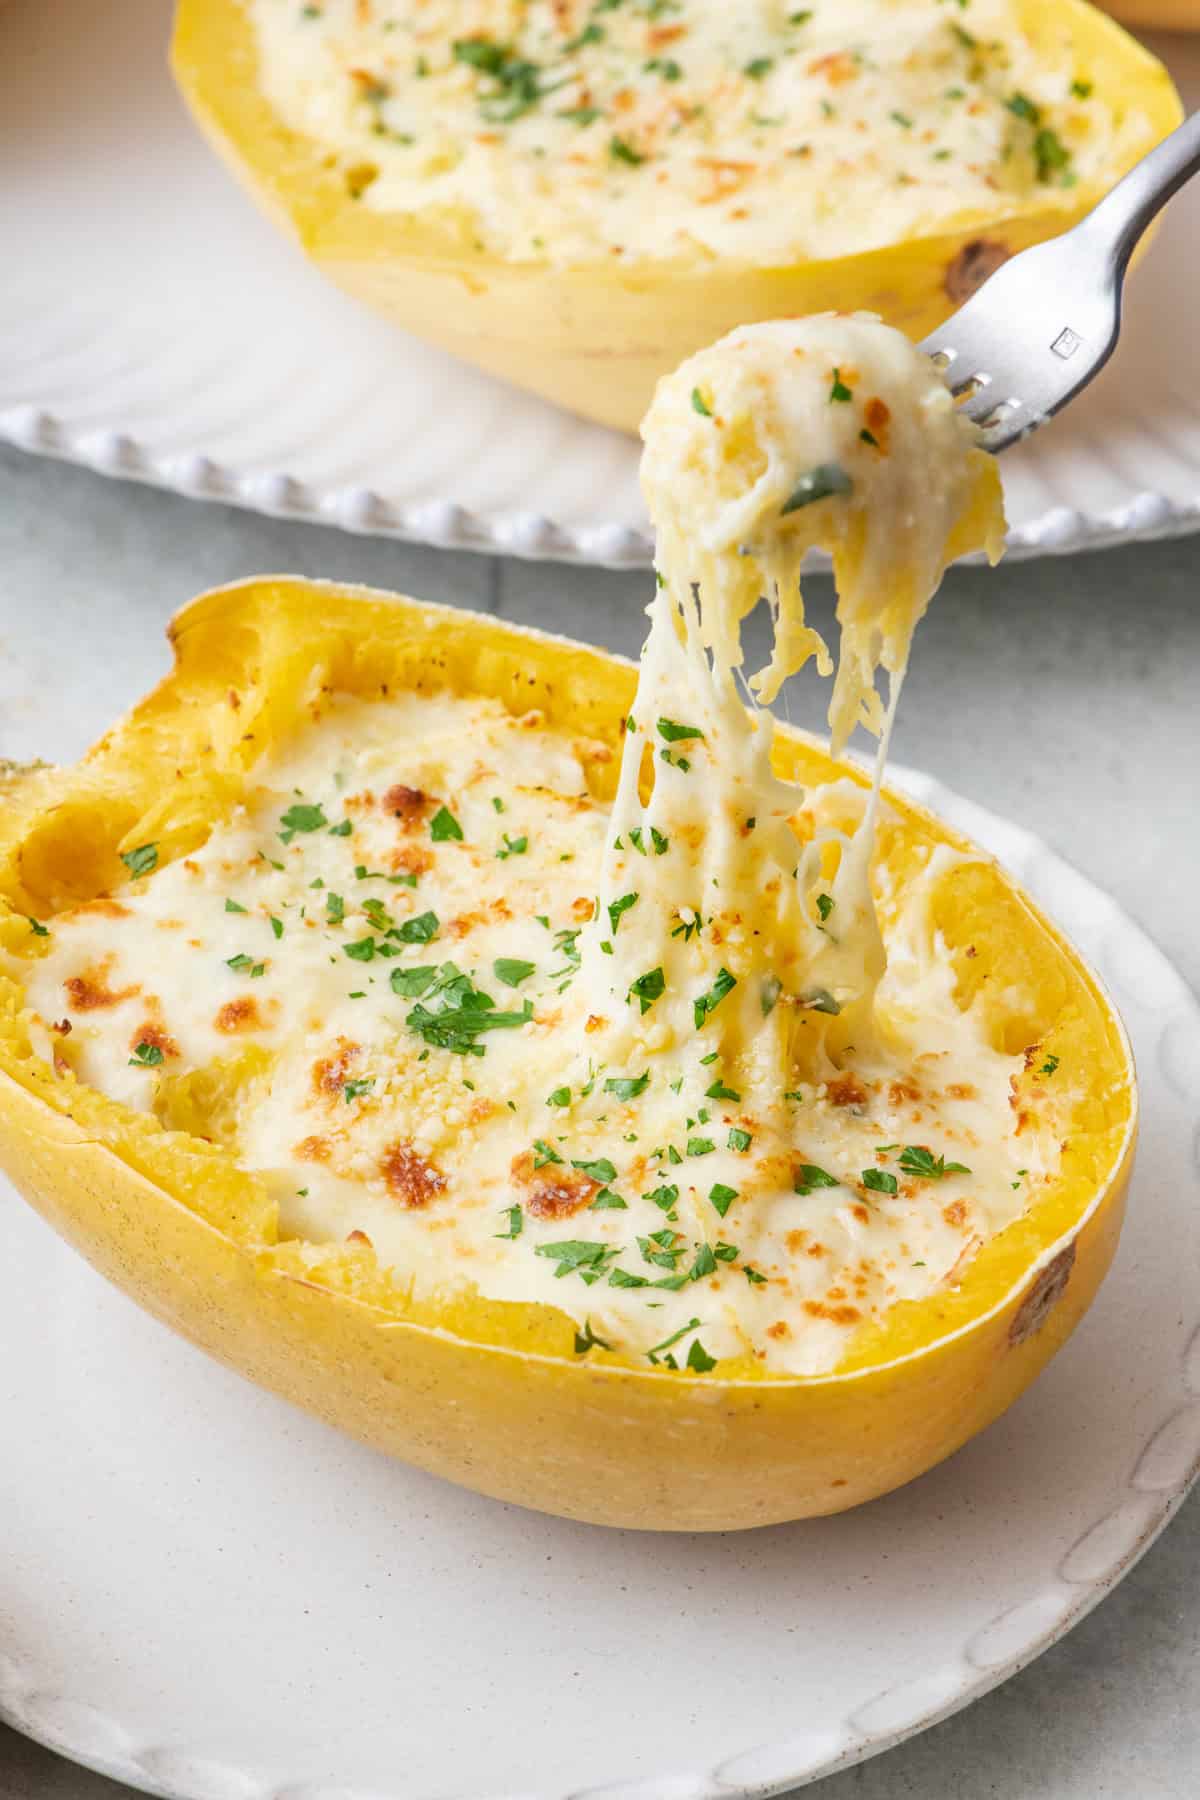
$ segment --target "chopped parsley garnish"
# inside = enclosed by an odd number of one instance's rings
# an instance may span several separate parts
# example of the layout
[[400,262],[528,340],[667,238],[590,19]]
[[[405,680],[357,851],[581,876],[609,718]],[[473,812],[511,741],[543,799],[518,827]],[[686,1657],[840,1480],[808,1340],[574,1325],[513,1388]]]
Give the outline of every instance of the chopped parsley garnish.
[[836,366],[832,374],[831,387],[829,397],[830,403],[849,403],[853,398],[853,391],[841,378],[840,371]]
[[663,1184],[657,1188],[644,1193],[642,1197],[657,1206],[660,1210],[669,1215],[677,1202],[679,1194],[678,1186]]
[[598,1280],[618,1254],[617,1249],[601,1242],[582,1240],[565,1240],[538,1246],[534,1252],[557,1262],[555,1277],[561,1279],[571,1274],[579,1274],[589,1286]]
[[641,1014],[644,1015],[665,990],[665,977],[661,966],[638,977],[629,987],[627,999],[637,999]]
[[329,924],[340,924],[344,921],[345,911],[344,897],[337,893],[329,892],[326,896],[326,914]]
[[1038,180],[1044,183],[1049,182],[1055,174],[1062,173],[1064,177],[1064,185],[1070,185],[1070,173],[1071,153],[1053,130],[1044,127],[1037,131],[1034,142],[1034,150]]
[[709,1197],[710,1202],[721,1217],[724,1218],[733,1202],[738,1198],[739,1190],[723,1183],[716,1183],[710,1188]]
[[1057,1055],[1049,1053],[1040,1068],[1039,1073],[1047,1075],[1052,1075],[1059,1068],[1060,1059]]
[[505,1240],[514,1240],[521,1235],[524,1223],[522,1208],[519,1204],[506,1209],[503,1216],[507,1219],[508,1229],[495,1234],[497,1238]]
[[516,988],[535,972],[535,964],[521,959],[505,958],[497,958],[493,963],[493,971],[497,979],[507,987]]
[[803,1163],[795,1171],[793,1185],[795,1194],[805,1196],[820,1188],[835,1188],[841,1185],[838,1178],[817,1165]]
[[440,923],[438,916],[433,912],[428,910],[403,922],[400,926],[392,928],[392,934],[402,943],[409,944],[414,943],[423,944],[432,941],[438,934]]
[[322,806],[318,804],[293,803],[280,817],[281,828],[279,835],[284,844],[289,844],[297,834],[310,833],[327,826],[328,822]]
[[532,1003],[526,1000],[522,1012],[498,1011],[491,996],[477,989],[470,977],[449,962],[442,965],[427,994],[406,1016],[406,1024],[429,1045],[465,1055],[483,1056],[486,1048],[476,1040],[490,1030],[517,1028],[529,1022],[533,1015]]
[[710,990],[693,1000],[694,1023],[697,1028],[703,1026],[706,1018],[714,1012],[724,998],[737,984],[737,979],[723,966],[719,971]]
[[939,1180],[948,1174],[960,1173],[969,1175],[972,1171],[961,1163],[953,1162],[947,1163],[943,1154],[934,1159],[930,1149],[922,1146],[906,1146],[899,1157],[899,1166],[903,1172],[924,1179]]
[[712,1248],[705,1242],[699,1246],[693,1263],[688,1272],[688,1279],[692,1281],[700,1280],[715,1272],[717,1265],[717,1260]]
[[691,404],[694,411],[701,416],[712,417],[711,409],[698,387],[694,387],[691,391]]
[[559,1108],[568,1106],[571,1101],[571,1091],[569,1086],[563,1085],[552,1091],[547,1097],[547,1104],[554,1107]]
[[615,1166],[605,1157],[591,1160],[580,1160],[572,1159],[572,1167],[605,1186],[616,1178]]
[[370,1093],[373,1089],[375,1084],[375,1078],[367,1077],[348,1081],[344,1085],[343,1092],[346,1103]]
[[265,962],[257,962],[245,953],[240,953],[226,960],[228,967],[236,972],[244,972],[255,978],[260,977],[265,973]]
[[654,1346],[647,1353],[649,1360],[654,1364],[659,1354],[670,1349],[691,1331],[697,1329],[701,1324],[700,1318],[692,1318],[688,1323],[681,1327],[670,1336]]
[[607,909],[614,938],[617,933],[622,915],[636,904],[639,897],[638,893],[634,892],[622,896],[609,903]]
[[816,901],[817,910],[820,918],[823,923],[828,920],[835,906],[833,898],[828,893],[822,893],[817,896]]
[[676,742],[704,738],[704,733],[698,728],[660,717],[657,722],[657,731],[667,742]]
[[751,1133],[739,1127],[732,1127],[729,1132],[727,1142],[727,1148],[739,1152],[746,1152],[750,1147],[753,1140]]
[[282,920],[273,915],[269,917],[269,921],[273,935],[277,940],[281,939],[284,934],[284,926]]
[[613,1093],[618,1099],[628,1101],[641,1095],[649,1084],[650,1076],[648,1071],[636,1077],[617,1077],[607,1078],[603,1084],[603,1091]]
[[631,166],[638,166],[645,162],[646,157],[624,138],[618,135],[613,135],[610,140],[609,149],[611,158],[615,161],[619,161]]
[[402,997],[418,998],[427,992],[437,977],[438,973],[437,965],[427,965],[408,969],[398,968],[393,969],[390,974],[390,984],[393,992]]
[[889,1172],[878,1168],[868,1168],[861,1172],[862,1185],[869,1190],[894,1196],[898,1191],[898,1183],[896,1177]]
[[754,1285],[762,1285],[766,1284],[767,1278],[757,1270],[746,1264],[743,1268],[743,1272],[750,1283]]
[[806,1009],[836,1015],[841,1012],[841,1004],[825,988],[812,990],[808,995],[798,996],[797,1004]]
[[512,856],[526,854],[528,847],[528,838],[524,835],[513,838],[504,832],[502,847],[496,851],[496,855],[499,860],[506,860]]
[[850,495],[853,490],[853,481],[840,464],[830,463],[816,466],[801,478],[781,510],[781,516],[785,516],[804,507],[831,497]]
[[726,1085],[719,1077],[706,1091],[706,1098],[739,1102],[742,1097],[740,1093]]
[[589,1210],[627,1210],[627,1202],[617,1193],[609,1187],[605,1186],[599,1190],[590,1205]]
[[128,852],[121,852],[120,858],[132,875],[138,877],[152,872],[158,864],[158,844],[153,842],[140,846]]
[[351,835],[353,828],[351,820],[347,818],[329,828],[329,835],[333,835],[341,837],[347,837]]
[[463,841],[463,833],[460,824],[443,804],[433,816],[430,822],[430,836],[434,842]]
[[376,940],[369,935],[361,939],[346,943],[342,946],[344,954],[350,959],[365,962],[373,960],[376,952]]
[[31,916],[26,916],[28,925],[35,936],[44,937],[49,936],[49,931],[47,927],[39,921]]
[[[669,847],[669,840],[657,827],[651,826],[650,830],[651,840],[655,854],[660,855],[664,854]],[[633,827],[629,832],[630,841],[636,851],[643,856],[647,854],[644,842],[642,827]]]
[[583,1331],[576,1330],[574,1337],[574,1350],[577,1355],[584,1355],[594,1347],[611,1350],[613,1346],[593,1332],[590,1324],[590,1320],[585,1318]]
[[563,1158],[550,1146],[544,1140],[536,1139],[533,1146],[534,1152],[533,1166],[535,1170],[550,1164],[562,1164]]
[[228,914],[243,914],[247,912],[247,908],[231,898],[226,898],[224,905],[224,911]]
[[143,1040],[137,1044],[132,1055],[129,1060],[129,1066],[145,1068],[151,1068],[162,1064],[165,1055],[161,1047]]
[[698,1338],[691,1343],[686,1361],[687,1367],[694,1372],[699,1373],[710,1372],[717,1364],[717,1360],[706,1353]]
[[774,58],[763,56],[752,59],[744,67],[744,73],[751,79],[758,81],[764,79],[774,65]]
[[686,1146],[686,1155],[699,1157],[711,1153],[715,1150],[715,1142],[710,1138],[698,1136],[692,1136],[687,1139]]
[[782,982],[775,975],[770,975],[763,978],[760,988],[760,1007],[763,1018],[768,1017],[777,1005],[779,997],[782,991]]

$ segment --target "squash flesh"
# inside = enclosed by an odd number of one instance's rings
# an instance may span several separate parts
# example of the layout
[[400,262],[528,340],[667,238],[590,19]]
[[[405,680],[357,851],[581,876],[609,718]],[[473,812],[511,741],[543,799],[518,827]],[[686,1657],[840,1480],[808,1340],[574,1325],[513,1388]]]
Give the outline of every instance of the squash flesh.
[[[843,1509],[912,1478],[994,1418],[1029,1382],[1087,1309],[1116,1247],[1137,1108],[1127,1045],[1115,1014],[1074,954],[995,868],[976,863],[939,897],[947,943],[975,948],[964,982],[997,965],[1020,978],[1055,1029],[1054,1043],[1094,1074],[1086,1105],[1048,1198],[983,1248],[957,1289],[893,1309],[830,1378],[771,1378],[738,1366],[711,1377],[673,1376],[615,1356],[574,1358],[572,1322],[553,1309],[465,1299],[408,1308],[368,1253],[277,1242],[275,1214],[260,1184],[217,1148],[127,1112],[30,1055],[14,980],[0,982],[0,1165],[61,1233],[144,1306],[231,1366],[380,1448],[499,1497],[597,1522],[671,1529],[725,1529]],[[515,711],[539,704],[552,722],[615,744],[634,685],[633,669],[601,653],[457,612],[282,579],[245,585],[196,601],[176,624],[177,671],[73,771],[35,773],[17,789],[0,825],[0,941],[23,949],[27,919],[103,890],[121,879],[120,850],[145,839],[148,819],[179,821],[169,853],[195,843],[265,744],[286,733],[324,687],[371,695],[384,684],[491,694]],[[916,841],[958,841],[917,809],[896,801],[902,819],[880,850],[898,869]],[[812,742],[786,732],[779,748],[781,774],[827,779],[830,761]]]
[[1178,96],[1160,63],[1083,0],[1019,0],[1024,27],[1050,58],[1064,41],[1099,89],[1119,95],[1136,124],[1115,151],[1105,180],[1040,192],[1032,203],[999,204],[994,212],[966,212],[948,228],[860,254],[779,267],[715,260],[709,264],[555,265],[512,261],[475,250],[457,220],[371,213],[348,198],[342,172],[326,150],[286,128],[258,90],[253,25],[238,0],[180,0],[172,52],[174,75],[202,130],[263,206],[336,283],[401,326],[486,369],[590,419],[633,431],[647,408],[657,379],[698,348],[753,320],[841,310],[875,312],[917,341],[936,328],[966,296],[959,285],[964,254],[1001,259],[1068,228],[1183,116]]

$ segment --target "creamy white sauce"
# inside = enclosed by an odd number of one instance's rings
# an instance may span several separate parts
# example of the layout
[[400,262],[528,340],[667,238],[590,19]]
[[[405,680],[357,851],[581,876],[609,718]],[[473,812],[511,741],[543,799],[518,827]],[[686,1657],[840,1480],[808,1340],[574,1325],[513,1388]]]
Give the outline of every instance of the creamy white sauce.
[[466,238],[502,255],[556,261],[739,258],[758,263],[841,256],[930,231],[966,212],[985,211],[1099,172],[1124,134],[1145,128],[1118,95],[1096,93],[1069,46],[1033,48],[1013,0],[973,0],[967,9],[933,0],[817,0],[802,10],[786,0],[624,0],[614,7],[580,0],[345,0],[246,0],[257,39],[260,84],[274,109],[290,126],[338,155],[350,190],[372,211],[439,215],[459,222]]
[[[738,689],[740,619],[764,591],[779,613],[774,659],[757,684],[766,695],[823,647],[805,625],[797,571],[805,546],[819,542],[837,557],[843,637],[832,714],[836,736],[885,722],[873,684],[880,665],[900,680],[914,627],[953,551],[995,542],[1002,523],[995,474],[928,363],[897,334],[865,318],[828,318],[737,331],[663,382],[646,424],[645,489],[658,527],[661,574],[613,808],[591,797],[588,769],[611,754],[481,699],[409,696],[371,703],[335,697],[286,749],[257,767],[243,806],[195,853],[145,875],[113,898],[57,917],[27,969],[34,1041],[112,1097],[196,1128],[187,1106],[212,1090],[238,1093],[233,1121],[209,1107],[238,1158],[269,1181],[285,1233],[337,1244],[357,1233],[421,1295],[471,1287],[491,1299],[552,1303],[604,1344],[700,1368],[747,1353],[777,1371],[816,1372],[836,1366],[858,1327],[959,1277],[979,1246],[1019,1215],[1058,1165],[1055,1101],[1021,1120],[1009,1100],[1024,1059],[994,1049],[979,1017],[955,1004],[952,968],[929,919],[937,882],[959,854],[942,847],[878,924],[869,873],[879,795],[844,777],[804,792],[771,774],[772,719]],[[458,994],[448,1046],[429,1014]],[[500,1029],[471,1032],[488,1011],[509,1015]],[[814,467],[830,492],[812,499]]]

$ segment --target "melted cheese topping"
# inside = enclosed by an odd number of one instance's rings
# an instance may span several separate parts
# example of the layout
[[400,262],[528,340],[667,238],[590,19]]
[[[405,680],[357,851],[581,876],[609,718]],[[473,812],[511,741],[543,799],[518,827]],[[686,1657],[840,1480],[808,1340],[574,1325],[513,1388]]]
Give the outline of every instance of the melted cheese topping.
[[612,754],[482,699],[406,696],[376,703],[335,697],[276,759],[261,764],[242,807],[195,853],[156,870],[144,849],[126,890],[56,917],[28,967],[34,1038],[92,1085],[173,1125],[220,1137],[271,1185],[285,1233],[322,1243],[363,1240],[420,1295],[471,1288],[492,1299],[550,1303],[576,1318],[579,1355],[600,1344],[698,1371],[749,1353],[773,1371],[819,1372],[837,1365],[857,1327],[957,1279],[979,1246],[1020,1214],[1056,1169],[1062,1122],[1052,1090],[1019,1120],[1009,1100],[1025,1059],[995,1050],[975,1013],[961,1011],[928,914],[934,886],[959,853],[942,846],[907,892],[890,894],[884,935],[867,875],[880,794],[846,778],[803,792],[770,773],[772,718],[739,690],[739,620],[764,591],[778,612],[774,659],[752,682],[764,696],[824,645],[805,624],[796,573],[805,547],[820,542],[838,559],[843,645],[831,716],[839,742],[858,720],[887,729],[873,683],[878,664],[900,677],[915,624],[954,549],[993,542],[1001,527],[996,476],[926,359],[874,320],[831,318],[738,331],[663,383],[646,425],[645,486],[659,529],[661,575],[613,808],[592,797],[588,772]]
[[374,211],[456,218],[469,239],[499,255],[567,263],[605,258],[691,260],[716,255],[768,263],[840,256],[935,230],[952,219],[1100,173],[1123,131],[1139,129],[1075,67],[1068,42],[1057,56],[1032,45],[1014,0],[972,0],[969,10],[937,0],[819,0],[800,10],[785,0],[394,0],[246,0],[257,32],[260,83],[273,108],[290,126],[339,156],[349,192]]

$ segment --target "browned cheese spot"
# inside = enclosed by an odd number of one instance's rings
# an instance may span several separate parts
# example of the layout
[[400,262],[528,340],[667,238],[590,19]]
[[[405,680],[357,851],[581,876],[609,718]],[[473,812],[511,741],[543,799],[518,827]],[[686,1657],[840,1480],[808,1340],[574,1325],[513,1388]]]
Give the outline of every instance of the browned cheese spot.
[[533,1151],[525,1151],[515,1157],[511,1166],[513,1176],[527,1191],[526,1208],[534,1217],[555,1220],[571,1217],[590,1204],[601,1184],[583,1171],[554,1164],[535,1169]]
[[256,999],[252,996],[242,996],[224,1004],[219,1010],[214,1021],[215,1029],[223,1034],[234,1035],[260,1028],[263,1022]]
[[63,986],[73,1010],[84,1012],[98,1010],[114,1006],[138,994],[141,990],[137,983],[118,990],[112,989],[107,982],[115,958],[109,956],[76,976],[68,977]]
[[446,1176],[429,1160],[416,1151],[410,1140],[401,1140],[389,1147],[382,1158],[381,1169],[390,1194],[408,1209],[424,1208],[433,1197],[444,1190],[447,1184]]

